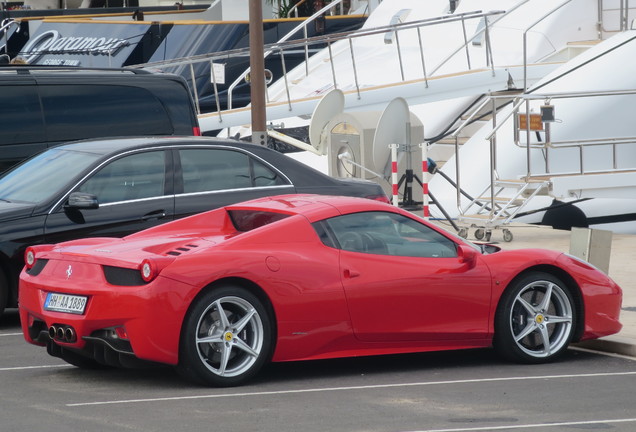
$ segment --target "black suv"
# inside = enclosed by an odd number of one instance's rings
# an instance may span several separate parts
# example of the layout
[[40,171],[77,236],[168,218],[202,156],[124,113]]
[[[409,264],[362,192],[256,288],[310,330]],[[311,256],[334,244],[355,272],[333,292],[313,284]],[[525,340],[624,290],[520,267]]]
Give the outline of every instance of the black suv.
[[17,65],[0,67],[0,171],[46,148],[59,143],[88,138],[138,135],[200,135],[194,104],[185,80],[177,75],[150,72],[141,70],[113,69],[60,68],[41,66]]
[[259,197],[293,193],[358,196],[389,202],[379,184],[359,179],[334,179],[279,152],[260,146],[216,138],[198,137],[144,137],[140,138],[119,138],[82,141],[54,147],[18,165],[0,177],[0,314],[4,306],[16,306],[18,275],[23,266],[23,255],[26,247],[33,244],[54,243],[85,237],[119,237],[192,214]]

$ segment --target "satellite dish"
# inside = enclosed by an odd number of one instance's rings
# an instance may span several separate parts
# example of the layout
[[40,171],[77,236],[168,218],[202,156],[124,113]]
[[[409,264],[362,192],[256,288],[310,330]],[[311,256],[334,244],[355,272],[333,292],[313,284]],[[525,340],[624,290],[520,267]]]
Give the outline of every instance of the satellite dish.
[[320,154],[325,155],[327,152],[327,146],[326,144],[327,134],[324,130],[327,125],[334,116],[343,112],[344,108],[344,95],[342,91],[338,89],[333,89],[326,94],[319,102],[313,112],[311,122],[309,126],[309,139],[310,143]]
[[392,100],[384,110],[378,122],[374,136],[373,143],[373,162],[376,171],[381,172],[385,175],[388,175],[387,171],[390,160],[390,144],[411,144],[406,140],[410,140],[410,111],[407,103],[404,98],[399,97]]

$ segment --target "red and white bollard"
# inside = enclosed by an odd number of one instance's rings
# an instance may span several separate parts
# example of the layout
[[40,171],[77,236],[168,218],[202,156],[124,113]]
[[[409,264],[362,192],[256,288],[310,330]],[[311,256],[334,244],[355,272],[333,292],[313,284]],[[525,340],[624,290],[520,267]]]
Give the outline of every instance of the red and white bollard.
[[429,189],[428,185],[429,181],[428,162],[428,151],[426,142],[421,144],[419,144],[422,150],[422,177],[423,199],[423,216],[427,221],[430,217],[429,204]]
[[392,203],[395,207],[399,205],[398,187],[398,170],[397,151],[399,147],[399,144],[390,144],[389,146],[391,150],[392,172]]

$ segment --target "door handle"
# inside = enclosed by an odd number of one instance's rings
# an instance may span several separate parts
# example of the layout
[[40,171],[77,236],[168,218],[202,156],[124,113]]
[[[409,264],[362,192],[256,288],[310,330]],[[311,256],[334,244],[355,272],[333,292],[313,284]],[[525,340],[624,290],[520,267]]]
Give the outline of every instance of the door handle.
[[360,275],[360,273],[354,270],[349,269],[345,269],[344,272],[344,277],[348,279],[350,279],[361,276]]
[[167,216],[165,210],[158,210],[146,214],[146,215],[142,216],[141,220],[143,221],[147,221],[155,219],[160,220],[158,219],[162,219]]

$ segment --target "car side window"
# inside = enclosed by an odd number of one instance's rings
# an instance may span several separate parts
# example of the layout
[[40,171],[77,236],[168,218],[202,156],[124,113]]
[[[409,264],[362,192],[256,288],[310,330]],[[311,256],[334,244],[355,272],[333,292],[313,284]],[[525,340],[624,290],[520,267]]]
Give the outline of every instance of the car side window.
[[[326,231],[332,233],[334,244],[341,249],[354,252],[395,256],[424,257],[436,258],[440,257],[457,257],[456,245],[453,241],[425,225],[402,215],[388,212],[362,212],[335,217],[324,221]],[[325,235],[320,236],[324,242]],[[325,243],[330,246],[329,242]]]
[[48,141],[64,141],[94,137],[107,137],[112,136],[173,134],[174,128],[162,101],[145,88],[131,86],[109,85],[40,85],[39,89],[43,106]]
[[183,183],[184,193],[190,193],[237,189],[285,184],[284,180],[274,171],[259,161],[240,151],[221,149],[184,149],[179,151],[183,176]]
[[[38,96],[35,85],[22,86],[18,85],[12,86],[0,86],[0,116],[2,127],[0,127],[0,142],[2,146],[13,144],[18,144],[40,142],[45,141],[42,113]],[[27,155],[16,152],[16,155],[7,155],[4,148],[2,157],[7,159],[15,157],[15,159],[23,158]]]
[[94,174],[80,186],[79,191],[96,195],[100,204],[164,196],[165,190],[165,151],[154,151],[134,154],[117,159],[109,163]]

